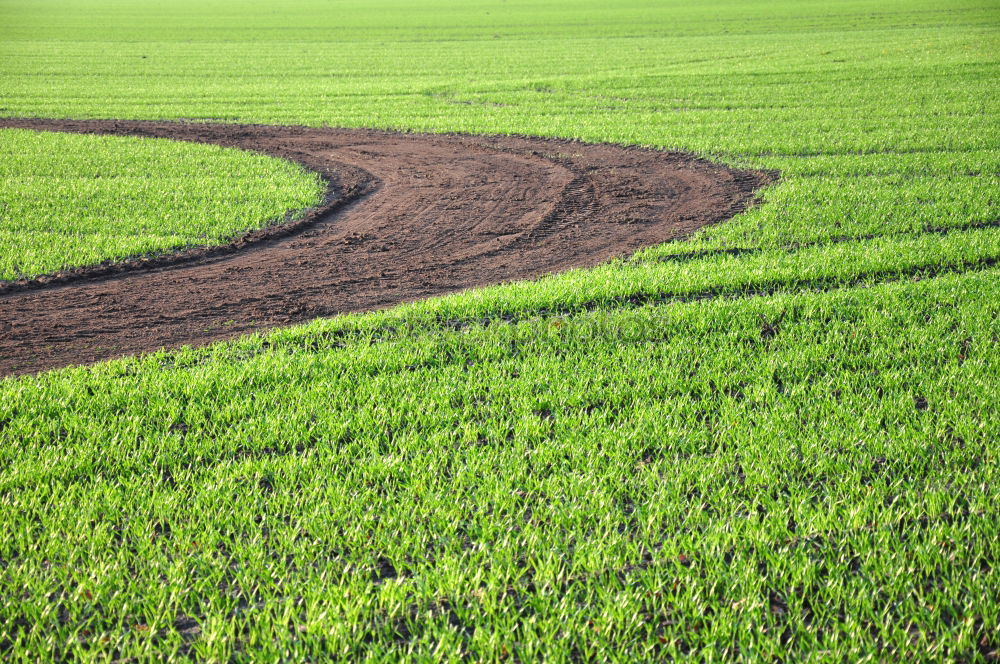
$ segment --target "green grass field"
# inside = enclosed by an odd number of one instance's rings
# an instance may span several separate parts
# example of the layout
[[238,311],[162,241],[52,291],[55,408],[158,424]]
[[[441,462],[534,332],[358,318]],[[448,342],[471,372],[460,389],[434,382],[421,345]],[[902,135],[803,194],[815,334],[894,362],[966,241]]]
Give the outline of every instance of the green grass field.
[[[370,2],[0,1],[0,114],[12,116],[162,118],[548,135],[692,150],[730,164],[782,170],[760,206],[696,236],[585,271],[477,290],[370,314],[339,317],[198,350],[182,350],[0,381],[0,654],[12,661],[316,661],[324,659],[518,661],[993,661],[1000,650],[1000,463],[1000,109],[997,104],[1000,10],[990,1],[688,2]],[[172,201],[150,196],[148,216],[170,212]]]
[[290,218],[295,212],[318,202],[325,188],[319,178],[288,162],[244,151],[161,140],[55,134],[16,130],[0,130],[0,280],[27,278],[68,268],[164,252],[193,246],[223,243],[241,232]]

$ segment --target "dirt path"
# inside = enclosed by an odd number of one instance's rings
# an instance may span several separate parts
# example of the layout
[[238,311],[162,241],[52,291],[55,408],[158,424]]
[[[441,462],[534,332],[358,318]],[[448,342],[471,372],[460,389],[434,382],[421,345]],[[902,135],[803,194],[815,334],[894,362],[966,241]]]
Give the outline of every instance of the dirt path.
[[188,344],[200,345],[253,331],[343,312],[370,310],[438,294],[600,263],[608,258],[688,234],[706,224],[723,220],[744,209],[753,200],[753,190],[772,179],[767,174],[729,169],[683,154],[547,139],[409,134],[356,130],[143,122],[0,119],[1,127],[173,138],[244,148],[296,161],[326,176],[330,183],[327,201],[301,222],[252,233],[225,247],[191,251],[160,259],[78,270],[0,287],[0,375],[26,373]]

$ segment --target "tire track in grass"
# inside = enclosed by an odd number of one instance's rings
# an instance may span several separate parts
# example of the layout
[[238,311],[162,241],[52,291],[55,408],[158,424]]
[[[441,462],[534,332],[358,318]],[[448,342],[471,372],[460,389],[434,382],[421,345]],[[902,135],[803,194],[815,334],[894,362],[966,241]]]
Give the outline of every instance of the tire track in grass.
[[[361,330],[335,330],[310,334],[301,338],[280,340],[262,339],[258,347],[234,349],[225,356],[231,361],[244,362],[263,354],[276,351],[312,353],[363,342],[370,346],[397,339],[396,335],[430,333],[441,330],[458,331],[500,324],[515,324],[548,317],[582,314],[608,309],[634,309],[667,303],[682,304],[719,299],[733,300],[803,293],[825,293],[924,280],[955,274],[972,274],[993,269],[1000,264],[1000,257],[990,256],[967,262],[951,264],[924,264],[869,273],[846,280],[836,276],[802,280],[785,281],[762,287],[735,287],[711,288],[683,293],[672,292],[636,293],[556,306],[552,305],[514,310],[499,310],[489,315],[460,318],[442,316],[401,328],[391,323]],[[218,357],[202,356],[184,359],[168,356],[160,363],[163,369],[188,368],[216,361]],[[142,372],[141,368],[123,369],[120,375]]]

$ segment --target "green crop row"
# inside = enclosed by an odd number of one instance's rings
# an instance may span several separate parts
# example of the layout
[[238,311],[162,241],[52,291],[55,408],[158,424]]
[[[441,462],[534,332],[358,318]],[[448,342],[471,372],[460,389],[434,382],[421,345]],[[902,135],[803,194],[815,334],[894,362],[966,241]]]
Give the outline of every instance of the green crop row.
[[[7,382],[0,413],[3,581],[22,595],[5,594],[0,610],[17,628],[8,651],[78,657],[190,654],[199,658],[239,659],[241,650],[282,658],[391,656],[401,641],[416,654],[501,658],[504,650],[524,659],[555,653],[631,659],[723,652],[761,660],[791,652],[816,661],[862,657],[870,648],[947,659],[972,651],[1000,619],[994,594],[1000,539],[992,507],[997,499],[997,270],[867,289],[638,308],[602,308],[568,317],[540,316],[449,331],[431,328],[380,339],[330,334],[372,317],[349,317],[203,351],[160,354]],[[382,326],[410,321],[405,311],[380,314]],[[188,645],[182,630],[199,624],[202,636]]]

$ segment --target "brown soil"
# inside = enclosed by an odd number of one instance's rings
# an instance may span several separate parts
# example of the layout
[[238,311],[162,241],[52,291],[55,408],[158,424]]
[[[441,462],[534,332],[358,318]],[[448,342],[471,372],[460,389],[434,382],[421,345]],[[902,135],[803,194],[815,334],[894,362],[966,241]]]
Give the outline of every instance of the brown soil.
[[147,122],[0,119],[0,127],[170,138],[238,147],[292,160],[322,174],[329,183],[328,198],[303,220],[247,234],[229,245],[88,268],[0,286],[0,374],[20,374],[182,345],[200,345],[254,331],[344,312],[371,310],[429,296],[595,264],[636,249],[677,238],[740,212],[753,201],[753,191],[774,178],[772,174],[729,169],[686,154],[537,138],[407,134],[364,130]]

